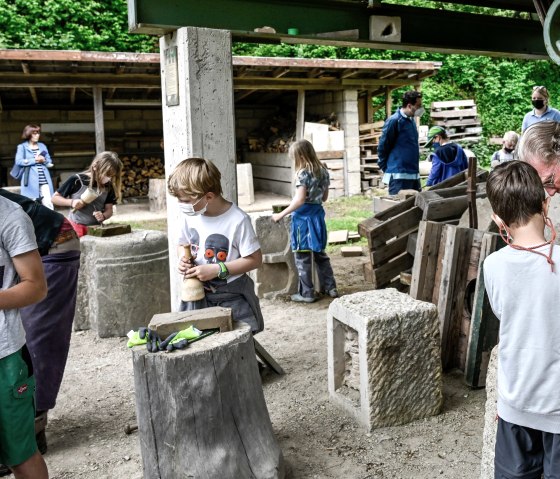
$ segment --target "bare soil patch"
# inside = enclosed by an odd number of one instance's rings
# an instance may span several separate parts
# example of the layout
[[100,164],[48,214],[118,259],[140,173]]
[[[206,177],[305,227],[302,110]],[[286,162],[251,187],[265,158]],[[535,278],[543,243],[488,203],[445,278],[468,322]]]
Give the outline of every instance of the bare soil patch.
[[[288,373],[281,377],[266,372],[263,379],[264,391],[273,426],[293,478],[346,478],[350,479],[397,478],[431,479],[435,478],[468,479],[479,477],[485,394],[484,390],[472,390],[463,385],[461,373],[455,372],[445,375],[445,409],[439,416],[398,427],[378,429],[369,434],[357,426],[355,421],[328,400],[327,382],[326,317],[330,299],[322,299],[316,303],[303,305],[291,303],[287,300],[262,300],[266,329],[257,337]],[[57,406],[50,414],[47,432],[49,449],[45,457],[53,479],[86,478],[90,479],[115,478],[141,479],[143,473],[137,432],[127,436],[124,432],[125,425],[136,423],[131,355],[126,346],[125,338],[98,339],[92,331],[74,333],[68,364]],[[343,258],[333,253],[332,260],[341,293],[347,294],[367,289],[363,281],[361,264],[366,258]]]

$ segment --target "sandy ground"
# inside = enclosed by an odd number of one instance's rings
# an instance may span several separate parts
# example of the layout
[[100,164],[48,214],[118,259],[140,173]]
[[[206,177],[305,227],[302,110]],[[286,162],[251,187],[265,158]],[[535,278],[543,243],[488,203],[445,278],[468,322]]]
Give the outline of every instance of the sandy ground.
[[[327,385],[326,316],[331,299],[323,299],[311,305],[299,305],[283,300],[262,300],[266,328],[258,339],[286,370],[287,374],[280,377],[270,373],[264,374],[263,385],[272,424],[293,478],[407,478],[424,479],[441,478],[479,478],[485,390],[471,390],[463,385],[460,372],[445,375],[445,405],[441,415],[404,426],[378,429],[369,434],[359,428],[353,420],[329,401]],[[73,333],[70,355],[57,406],[50,414],[47,432],[49,449],[45,456],[52,478],[122,478],[139,479],[143,476],[137,431],[126,436],[125,425],[136,423],[131,355],[123,338],[98,339],[92,331]],[[361,273],[361,264],[366,258],[342,258],[337,255],[332,258],[341,293],[347,294],[365,289]]]

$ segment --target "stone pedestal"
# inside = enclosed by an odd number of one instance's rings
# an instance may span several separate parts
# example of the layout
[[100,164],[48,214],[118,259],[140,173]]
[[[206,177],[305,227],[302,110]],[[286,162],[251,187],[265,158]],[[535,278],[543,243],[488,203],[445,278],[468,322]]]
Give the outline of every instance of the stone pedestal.
[[481,457],[481,472],[480,479],[494,479],[494,461],[497,426],[497,380],[498,358],[498,345],[492,351],[487,371],[486,382],[486,390],[487,398],[485,408],[482,452]]
[[110,337],[125,336],[128,331],[147,325],[154,314],[169,312],[170,308],[169,275],[169,254],[166,234],[158,231],[139,230],[128,234],[106,238],[87,235],[81,238],[82,253],[78,285],[78,291],[74,330],[95,329],[100,337]]
[[249,273],[255,284],[256,295],[260,298],[276,298],[277,296],[291,294],[297,292],[298,276],[293,255],[290,244],[290,216],[277,223],[273,222],[270,214],[257,213],[250,215],[252,223],[260,243],[263,256],[263,263],[261,267]]
[[435,415],[440,412],[443,400],[442,391],[442,374],[438,315],[436,306],[430,303],[418,301],[394,289],[384,289],[347,295],[333,301],[329,307],[327,327],[328,343],[328,386],[331,399],[349,412],[367,429],[405,424],[414,420]]

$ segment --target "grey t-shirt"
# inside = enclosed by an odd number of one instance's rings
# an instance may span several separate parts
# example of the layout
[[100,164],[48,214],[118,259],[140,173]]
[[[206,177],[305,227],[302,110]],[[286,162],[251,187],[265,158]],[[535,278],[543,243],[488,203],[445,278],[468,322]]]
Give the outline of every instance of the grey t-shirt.
[[[37,249],[33,225],[29,217],[20,206],[3,197],[0,197],[0,282],[2,291],[14,286],[19,280],[11,258]],[[18,309],[0,310],[0,359],[12,354],[22,348],[25,343],[25,334]]]
[[306,194],[305,203],[322,204],[323,200],[323,195],[325,191],[329,186],[330,182],[329,172],[326,168],[322,167],[317,175],[305,169],[303,169],[297,172],[296,187],[302,186],[306,186]]

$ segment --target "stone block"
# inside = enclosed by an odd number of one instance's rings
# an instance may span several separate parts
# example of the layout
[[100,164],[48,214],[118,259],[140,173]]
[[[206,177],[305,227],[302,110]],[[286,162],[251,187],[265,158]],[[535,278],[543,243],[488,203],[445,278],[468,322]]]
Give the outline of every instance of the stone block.
[[154,314],[170,312],[169,255],[167,235],[160,231],[138,230],[128,234],[106,238],[87,235],[81,238],[81,247],[82,251],[78,287],[78,293],[74,327],[77,330],[94,328],[101,338],[125,336],[128,331],[148,324]]
[[254,189],[253,182],[252,163],[241,163],[236,165],[237,171],[237,185],[238,205],[249,205],[254,203]]
[[219,328],[221,332],[231,331],[233,329],[232,324],[232,316],[230,308],[216,307],[203,308],[203,309],[180,312],[173,312],[154,315],[149,324],[150,329],[156,331],[162,339],[177,331],[185,329],[192,325],[200,330]]
[[269,213],[255,213],[250,215],[252,223],[260,243],[263,256],[263,263],[260,268],[249,272],[255,284],[255,292],[259,298],[275,298],[278,296],[296,293],[298,285],[298,277],[293,254],[291,250],[290,239],[290,216],[277,223],[273,222]]
[[495,447],[497,427],[497,380],[498,358],[498,346],[495,346],[492,351],[487,371],[486,384],[486,392],[487,398],[485,408],[483,438],[483,442],[481,458],[481,472],[480,479],[494,479],[494,465]]
[[352,415],[368,430],[383,427],[399,425],[438,414],[443,403],[442,386],[442,373],[438,313],[435,305],[417,300],[392,288],[351,294],[334,300],[329,307],[327,322],[328,360],[328,386],[331,399]]

